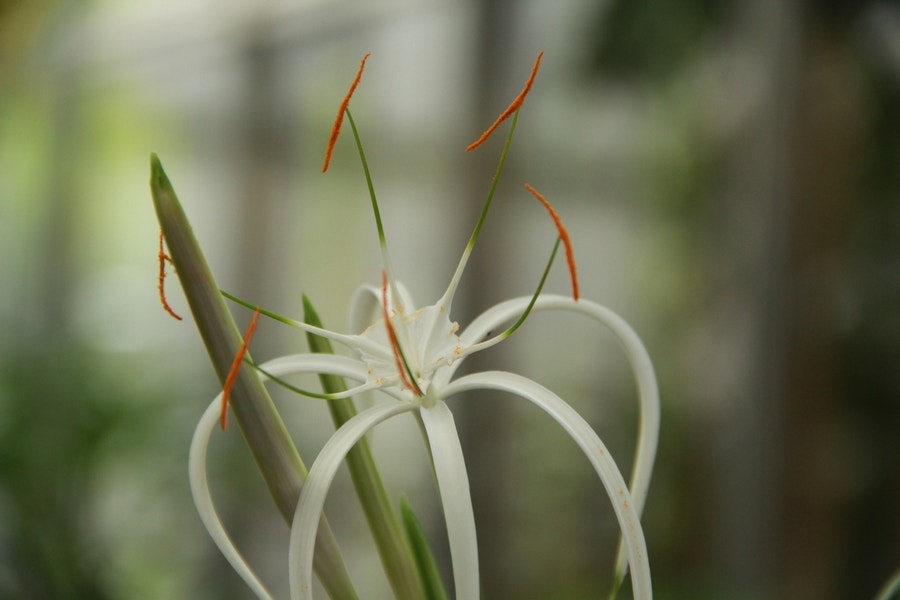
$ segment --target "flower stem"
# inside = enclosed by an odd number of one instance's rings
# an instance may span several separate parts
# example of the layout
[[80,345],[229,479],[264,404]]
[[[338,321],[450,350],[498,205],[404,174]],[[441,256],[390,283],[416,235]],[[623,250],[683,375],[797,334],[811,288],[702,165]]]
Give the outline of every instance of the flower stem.
[[[153,154],[151,158],[151,188],[155,209],[174,265],[192,313],[219,379],[224,385],[234,358],[242,346],[242,337],[224,301],[175,192],[157,156]],[[248,365],[242,365],[232,387],[232,407],[237,421],[279,511],[289,525],[292,521],[301,486],[307,474],[307,470],[261,380]],[[331,598],[351,599],[357,598],[333,534],[323,519],[317,544],[315,570]]]

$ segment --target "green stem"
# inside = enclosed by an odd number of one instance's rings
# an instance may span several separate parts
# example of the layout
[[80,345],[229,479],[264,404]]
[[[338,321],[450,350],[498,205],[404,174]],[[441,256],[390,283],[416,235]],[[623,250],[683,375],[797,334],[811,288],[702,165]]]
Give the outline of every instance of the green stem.
[[[198,328],[216,372],[223,386],[233,360],[242,345],[242,337],[225,303],[173,188],[157,156],[153,154],[151,158],[151,190],[158,219],[176,271]],[[237,421],[279,511],[290,526],[302,486],[308,472],[258,374],[245,364],[241,369],[232,389],[231,405]],[[314,565],[317,574],[330,597],[343,600],[358,598],[331,529],[323,517],[318,538]]]
[[[417,600],[425,596],[423,584],[416,566],[415,558],[394,512],[376,465],[368,440],[363,437],[348,453],[346,460],[351,477],[377,546],[385,571],[397,599]],[[328,400],[329,409],[336,429],[358,413],[351,399]],[[327,393],[338,393],[348,389],[342,377],[321,373],[319,377],[323,390]],[[307,333],[307,339],[311,351],[317,353],[334,353],[330,341],[320,336]],[[308,297],[303,295],[304,322],[317,327],[322,327],[321,321]]]
[[506,160],[516,127],[519,114],[519,110],[516,110],[512,118],[509,131],[505,140],[498,163],[493,176],[487,197],[478,220],[465,249],[471,251],[475,244],[485,220],[497,188]]
[[383,251],[386,249],[386,238],[380,214],[371,173],[368,166],[368,162],[364,151],[359,133],[354,120],[348,108],[345,113],[352,130],[357,149],[363,169],[365,179],[369,193],[375,219],[379,241]]
[[401,513],[406,534],[415,555],[419,571],[425,581],[426,593],[426,600],[448,600],[446,590],[429,543],[414,512],[405,499],[401,498]]

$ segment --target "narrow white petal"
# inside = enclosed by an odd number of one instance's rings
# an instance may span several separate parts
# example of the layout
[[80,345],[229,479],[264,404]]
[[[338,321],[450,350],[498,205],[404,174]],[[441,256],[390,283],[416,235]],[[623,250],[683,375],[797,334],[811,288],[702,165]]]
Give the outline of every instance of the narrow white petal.
[[[640,405],[640,419],[637,446],[631,478],[630,491],[638,514],[642,513],[648,491],[657,449],[660,421],[660,410],[658,386],[650,357],[639,337],[624,319],[606,307],[584,299],[576,301],[566,296],[547,294],[538,298],[532,312],[555,310],[575,312],[596,320],[605,326],[616,336],[632,367],[637,386]],[[460,335],[465,347],[475,343],[503,324],[520,316],[529,302],[531,297],[521,297],[498,304],[484,312],[470,324]],[[626,557],[620,546],[616,570],[623,578],[627,567]],[[449,380],[459,363],[455,363],[441,373],[442,381],[435,383],[439,385]]]
[[368,285],[364,285],[357,288],[352,298],[351,303],[349,319],[349,330],[354,334],[360,334],[371,325],[382,317],[381,302],[381,293],[379,289],[374,286]]
[[392,307],[398,308],[402,308],[403,312],[408,314],[414,311],[415,307],[416,306],[411,294],[406,286],[398,281],[395,283],[397,290],[397,298],[389,297],[389,301]]
[[427,435],[446,522],[457,600],[473,600],[479,598],[479,571],[476,529],[467,473],[459,438],[451,412],[444,402],[439,400],[433,407],[423,409],[419,412]]
[[345,423],[326,443],[312,466],[302,488],[292,523],[290,539],[289,558],[291,599],[296,600],[310,600],[312,596],[314,547],[318,528],[328,490],[337,471],[349,451],[368,431],[381,422],[399,414],[417,409],[416,405],[408,403],[391,403],[373,407],[362,412]]
[[377,349],[372,347],[370,343],[356,335],[343,334],[292,319],[285,319],[287,324],[309,333],[323,337],[335,342],[342,344],[354,350],[358,350],[363,348],[371,352],[377,351]]
[[270,600],[272,597],[238,551],[221,523],[214,506],[208,484],[206,469],[207,449],[212,432],[218,426],[221,408],[221,393],[213,401],[203,414],[197,426],[192,440],[189,457],[189,472],[191,489],[195,504],[202,521],[214,542],[237,573],[261,600]]
[[[357,288],[351,301],[349,324],[350,331],[356,334],[361,333],[374,323],[382,318],[382,309],[381,305],[382,291],[378,286],[364,285]],[[410,311],[414,305],[412,298],[407,288],[401,282],[395,282],[399,293],[400,303],[406,311]],[[389,302],[393,304],[393,295],[389,290]]]
[[[355,334],[361,334],[382,317],[380,294],[380,290],[374,286],[364,285],[357,288],[352,298],[349,319],[349,330]],[[375,401],[372,393],[356,394],[355,400],[360,408],[368,408],[374,405]]]
[[[205,411],[198,424],[193,437],[189,457],[189,475],[192,493],[199,515],[213,541],[234,569],[260,599],[269,600],[271,596],[241,555],[220,521],[210,493],[206,469],[207,449],[212,433],[218,425],[221,412],[221,394],[219,394]],[[300,354],[281,357],[265,363],[261,367],[275,376],[306,372],[328,373],[364,381],[366,377],[365,367],[360,361],[337,355],[315,354]]]
[[510,392],[530,401],[545,411],[559,423],[580,447],[595,469],[607,492],[619,523],[632,572],[632,582],[635,599],[649,599],[653,596],[645,542],[636,505],[616,464],[597,434],[577,412],[554,393],[533,381],[513,373],[493,371],[465,376],[451,383],[443,392],[447,396],[476,389],[492,389]]
[[[297,354],[280,357],[259,365],[260,375],[264,380],[269,381],[268,375],[279,378],[285,375],[304,373],[331,374],[354,380],[365,381],[367,377],[367,370],[365,365],[357,359],[331,354]],[[328,399],[340,399],[352,397],[380,388],[386,382],[372,380],[330,395]]]
[[357,359],[333,354],[310,353],[281,356],[259,365],[262,369],[278,377],[291,374],[302,373],[319,373],[336,375],[359,381],[365,381],[367,377],[365,365]]

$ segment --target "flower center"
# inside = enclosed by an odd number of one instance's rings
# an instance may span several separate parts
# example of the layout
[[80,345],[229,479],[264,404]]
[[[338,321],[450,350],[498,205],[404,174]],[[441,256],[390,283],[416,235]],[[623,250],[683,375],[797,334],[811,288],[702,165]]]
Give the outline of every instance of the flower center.
[[[451,321],[443,305],[430,305],[407,315],[400,307],[389,316],[396,335],[397,343],[411,372],[411,376],[423,393],[427,395],[433,375],[439,368],[451,365],[463,353],[463,345],[456,333],[459,327],[457,323]],[[398,372],[398,366],[384,319],[379,319],[360,335],[384,349],[383,354],[360,350],[360,358],[367,365],[368,381],[383,386],[394,386],[404,389],[402,374]]]

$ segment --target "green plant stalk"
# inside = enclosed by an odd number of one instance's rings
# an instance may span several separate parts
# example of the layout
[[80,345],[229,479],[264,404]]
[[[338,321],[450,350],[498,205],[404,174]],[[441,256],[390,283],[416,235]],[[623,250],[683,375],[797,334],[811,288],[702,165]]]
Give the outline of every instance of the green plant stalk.
[[401,513],[405,531],[415,556],[419,571],[425,582],[427,600],[447,600],[447,594],[437,565],[427,539],[415,514],[405,499],[401,497]]
[[[157,156],[152,153],[150,186],[157,216],[173,263],[194,318],[215,370],[223,386],[232,363],[242,344],[242,337],[225,303],[173,188]],[[302,484],[306,477],[307,470],[272,400],[257,374],[244,363],[235,381],[231,395],[231,407],[241,430],[279,511],[287,523],[291,524]],[[331,598],[345,600],[357,597],[336,541],[327,521],[323,518],[317,541],[314,567],[319,578]]]
[[[397,599],[416,600],[427,597],[412,549],[409,545],[397,520],[375,462],[368,440],[364,436],[348,453],[346,460],[350,474],[371,530],[385,571]],[[335,399],[327,401],[336,429],[358,413],[351,399]],[[326,374],[319,374],[320,381],[325,393],[335,393],[345,391],[347,387],[343,377]],[[334,353],[330,341],[323,337],[307,333],[307,339],[311,351],[317,353]],[[307,296],[303,295],[304,322],[322,328],[322,322]]]

